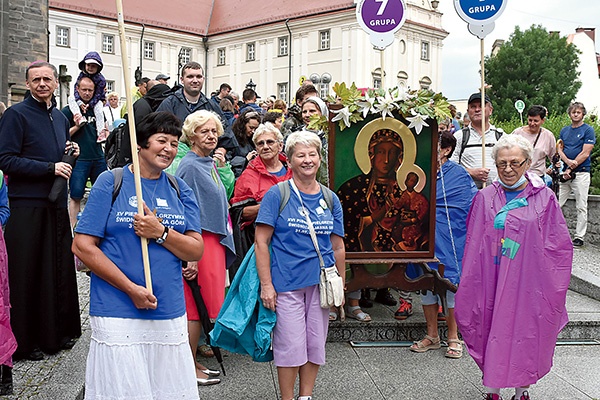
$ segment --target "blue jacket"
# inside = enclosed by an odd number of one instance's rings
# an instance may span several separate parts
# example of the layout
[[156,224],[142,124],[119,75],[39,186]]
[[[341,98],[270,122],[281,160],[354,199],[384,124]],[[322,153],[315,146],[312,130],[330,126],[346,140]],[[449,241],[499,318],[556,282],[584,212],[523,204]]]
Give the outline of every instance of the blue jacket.
[[253,360],[259,362],[268,362],[273,360],[273,354],[271,348],[271,334],[276,322],[276,316],[275,312],[264,307],[260,298],[260,282],[256,268],[256,258],[253,244],[241,264],[230,287],[226,298],[215,323],[214,329],[210,332],[211,345],[236,353],[251,355]]
[[200,93],[200,96],[196,104],[190,104],[185,98],[183,92],[183,88],[179,89],[164,100],[156,110],[157,111],[167,111],[176,115],[183,123],[187,117],[187,116],[196,111],[201,110],[207,110],[215,112],[220,118],[225,130],[229,125],[219,105],[212,100],[207,98],[204,94]]

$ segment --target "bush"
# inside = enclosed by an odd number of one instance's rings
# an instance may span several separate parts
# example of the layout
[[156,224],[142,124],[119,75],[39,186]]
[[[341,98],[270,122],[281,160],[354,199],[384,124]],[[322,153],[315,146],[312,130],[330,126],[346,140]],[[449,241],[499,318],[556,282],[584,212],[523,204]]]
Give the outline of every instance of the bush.
[[[593,127],[596,135],[596,144],[592,152],[591,177],[590,194],[600,195],[600,125],[596,116],[594,115],[587,115],[584,122]],[[558,139],[561,129],[566,126],[571,124],[570,118],[565,114],[548,116],[543,126],[543,127],[551,131],[555,136]],[[508,121],[491,121],[496,126],[502,128],[505,132],[510,133],[515,129],[521,125],[520,118],[516,117]]]

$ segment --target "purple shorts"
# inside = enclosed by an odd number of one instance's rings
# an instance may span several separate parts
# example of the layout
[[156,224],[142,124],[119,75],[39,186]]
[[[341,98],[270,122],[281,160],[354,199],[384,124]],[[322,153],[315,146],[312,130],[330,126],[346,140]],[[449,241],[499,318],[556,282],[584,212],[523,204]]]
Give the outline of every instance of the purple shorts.
[[317,365],[325,365],[325,346],[328,329],[328,309],[320,308],[319,285],[313,285],[305,288],[287,292],[277,293],[276,308],[277,321],[273,333],[273,344],[274,364],[278,367],[298,367],[310,362]]

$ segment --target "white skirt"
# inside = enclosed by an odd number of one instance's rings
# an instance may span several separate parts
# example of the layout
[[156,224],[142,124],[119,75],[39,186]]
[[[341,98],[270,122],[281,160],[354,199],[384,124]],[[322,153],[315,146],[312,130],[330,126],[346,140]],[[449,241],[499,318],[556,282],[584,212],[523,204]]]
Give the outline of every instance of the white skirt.
[[186,399],[199,399],[194,363],[188,340],[186,315],[171,320],[149,320],[101,317],[90,316],[92,334],[86,369],[85,399],[104,400],[126,399],[131,400]]

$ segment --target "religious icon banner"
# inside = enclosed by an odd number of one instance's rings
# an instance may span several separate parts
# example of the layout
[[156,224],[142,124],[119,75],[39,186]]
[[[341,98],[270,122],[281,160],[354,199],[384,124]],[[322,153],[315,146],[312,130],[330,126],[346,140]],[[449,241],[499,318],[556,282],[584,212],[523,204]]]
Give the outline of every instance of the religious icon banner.
[[418,133],[408,128],[409,123],[398,115],[394,117],[371,116],[341,131],[336,123],[329,123],[329,174],[330,186],[340,199],[344,213],[346,256],[347,260],[358,259],[430,259],[434,257],[435,195],[435,180],[437,173],[437,133],[437,123],[433,120],[427,120],[428,125]]

